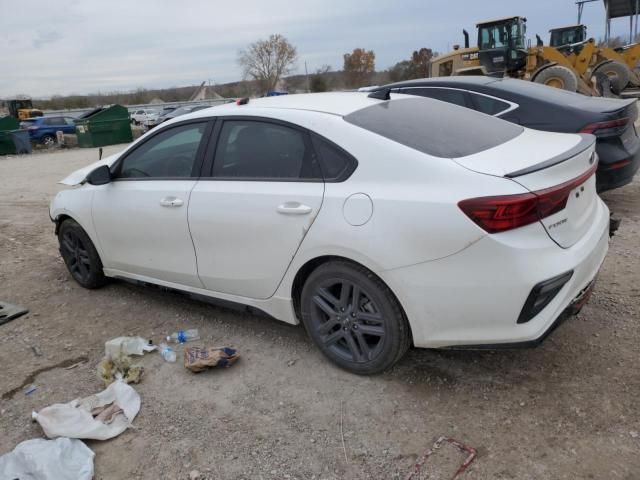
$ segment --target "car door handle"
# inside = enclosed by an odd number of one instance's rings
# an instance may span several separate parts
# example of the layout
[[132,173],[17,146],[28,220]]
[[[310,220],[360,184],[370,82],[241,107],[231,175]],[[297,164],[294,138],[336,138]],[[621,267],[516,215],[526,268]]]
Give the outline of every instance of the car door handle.
[[298,202],[285,202],[285,203],[277,207],[277,212],[283,214],[296,215],[300,215],[309,214],[313,209],[309,206],[305,205]]
[[161,200],[160,201],[160,205],[166,207],[179,207],[183,205],[184,204],[183,200],[175,197],[166,197]]

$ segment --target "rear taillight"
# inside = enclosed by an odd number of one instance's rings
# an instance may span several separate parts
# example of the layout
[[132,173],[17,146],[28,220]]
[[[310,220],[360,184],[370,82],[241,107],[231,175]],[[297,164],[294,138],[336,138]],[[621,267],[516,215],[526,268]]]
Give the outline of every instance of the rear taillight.
[[625,117],[625,118],[609,121],[593,123],[587,125],[580,130],[580,133],[585,133],[592,134],[599,137],[613,136],[618,135],[624,131],[630,122],[630,118]]
[[486,197],[481,197],[460,201],[457,206],[476,224],[489,233],[499,233],[531,224],[557,213],[565,208],[571,191],[583,184],[594,174],[597,168],[597,161],[588,171],[574,179],[550,188],[522,194]]
[[603,169],[610,170],[616,169],[623,168],[630,164],[632,160],[630,159],[627,159],[619,161],[606,165],[603,164]]

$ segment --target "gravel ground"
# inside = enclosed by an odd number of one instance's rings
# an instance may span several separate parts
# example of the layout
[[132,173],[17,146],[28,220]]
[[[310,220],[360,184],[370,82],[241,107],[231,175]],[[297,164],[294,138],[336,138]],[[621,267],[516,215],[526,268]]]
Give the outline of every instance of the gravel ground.
[[[603,196],[611,208],[624,218],[620,231],[613,240],[592,299],[579,316],[564,324],[537,349],[491,352],[413,350],[390,372],[366,379],[342,371],[328,363],[310,343],[302,329],[264,318],[221,308],[155,289],[114,282],[98,291],[86,291],[71,280],[59,256],[46,206],[59,186],[55,183],[69,172],[98,159],[96,150],[79,149],[19,157],[0,157],[0,300],[27,306],[31,313],[0,327],[0,454],[10,451],[20,441],[43,436],[40,427],[30,421],[30,412],[55,402],[64,402],[102,390],[95,371],[108,339],[122,335],[143,335],[157,342],[176,329],[198,328],[207,344],[236,346],[243,357],[231,369],[192,374],[180,364],[165,363],[157,353],[147,354],[141,361],[147,372],[137,388],[143,405],[133,427],[113,440],[86,442],[95,452],[96,479],[387,479],[404,478],[421,455],[441,436],[452,437],[478,450],[478,457],[462,478],[487,479],[640,479],[639,369],[640,181]],[[450,446],[437,451],[427,462],[430,479],[449,479],[465,456]],[[25,396],[24,386],[35,384],[37,391]],[[64,368],[82,361],[74,370]],[[118,150],[109,146],[104,154]]]

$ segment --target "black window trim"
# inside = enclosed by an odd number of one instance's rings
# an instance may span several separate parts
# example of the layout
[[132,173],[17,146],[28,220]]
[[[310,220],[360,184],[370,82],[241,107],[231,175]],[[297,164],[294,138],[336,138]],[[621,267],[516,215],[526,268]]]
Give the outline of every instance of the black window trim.
[[466,92],[468,96],[468,100],[475,106],[472,95],[480,95],[498,101],[509,104],[509,107],[495,114],[490,115],[498,118],[510,112],[519,108],[519,104],[508,100],[473,90],[469,90],[468,88],[459,88],[437,85],[411,85],[413,86],[399,87],[400,91],[397,93],[405,93],[405,90],[430,88],[431,89],[440,88],[438,89],[456,90]]
[[[223,125],[225,121],[251,121],[269,123],[294,129],[302,133],[306,148],[308,148],[312,155],[319,159],[320,157],[313,146],[310,135],[314,134],[318,136],[343,151],[345,151],[326,138],[299,125],[278,119],[267,117],[248,115],[226,115],[217,117],[219,121],[217,122],[212,135],[212,140],[209,145],[205,154],[205,160],[200,179],[210,181],[263,182],[278,183],[282,182],[313,183],[336,183],[336,180],[331,180],[325,181],[323,171],[318,172],[320,176],[319,178],[278,178],[256,177],[227,177],[213,176],[214,158]],[[322,171],[321,161],[318,161],[319,167]],[[349,173],[349,177],[355,168],[354,166]]]
[[[150,135],[142,141],[135,144],[125,151],[111,167],[112,181],[116,182],[125,181],[154,181],[197,180],[201,172],[204,155],[209,143],[211,143],[211,135],[216,119],[215,117],[201,117],[173,123],[165,127],[154,129]],[[148,177],[118,178],[122,164],[127,157],[158,135],[178,127],[184,126],[191,124],[205,124],[205,128],[195,158],[191,174],[189,177]]]

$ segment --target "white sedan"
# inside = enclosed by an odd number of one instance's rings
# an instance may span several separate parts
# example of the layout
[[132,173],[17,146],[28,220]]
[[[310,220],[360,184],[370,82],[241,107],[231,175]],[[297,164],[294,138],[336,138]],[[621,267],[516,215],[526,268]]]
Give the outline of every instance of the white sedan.
[[85,288],[98,288],[110,277],[145,282],[258,309],[291,324],[303,323],[311,339],[330,360],[354,373],[377,373],[396,363],[410,347],[487,347],[537,344],[562,320],[582,307],[608,249],[609,212],[595,192],[594,136],[538,132],[437,100],[380,93],[345,92],[286,96],[238,102],[179,117],[146,134],[122,152],[71,174],[62,183],[77,187],[61,191],[51,203],[50,216],[55,223],[62,256],[73,278]]

